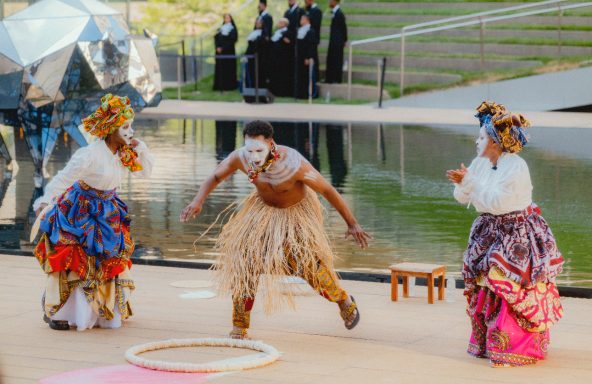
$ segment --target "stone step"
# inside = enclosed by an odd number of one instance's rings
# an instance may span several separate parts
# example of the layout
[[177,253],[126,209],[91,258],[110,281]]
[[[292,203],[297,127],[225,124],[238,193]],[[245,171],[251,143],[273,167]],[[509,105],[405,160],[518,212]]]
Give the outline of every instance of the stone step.
[[[449,84],[458,82],[462,80],[461,75],[429,72],[409,72],[405,71],[405,82],[407,86],[421,84]],[[377,70],[365,69],[358,69],[354,67],[352,74],[353,81],[368,81],[377,82]],[[390,70],[385,73],[385,82],[390,83],[399,83],[400,77],[400,71],[390,71]],[[348,74],[344,73],[344,80],[345,82]]]
[[[494,25],[486,26],[484,33],[485,37],[490,38],[515,38],[513,37],[540,39],[556,39],[558,36],[558,30],[524,30],[494,29]],[[399,33],[401,28],[383,28],[361,27],[350,27],[347,32],[351,35],[350,40],[356,40]],[[479,29],[456,29],[452,30],[437,32],[438,36],[449,37],[467,37],[480,38],[480,33]],[[562,40],[592,41],[592,31],[570,31],[561,30],[561,36]],[[323,27],[322,32],[322,37],[328,40],[329,32],[329,27]],[[427,34],[423,36],[429,36],[434,34]],[[590,22],[592,25],[592,17]]]
[[[559,50],[557,45],[534,45],[512,44],[504,44],[486,43],[484,47],[485,54],[489,54],[517,56],[542,56],[557,57]],[[461,54],[480,54],[480,44],[476,43],[440,43],[406,42],[406,52],[436,53]],[[353,52],[360,51],[378,51],[399,52],[400,48],[400,41],[385,41],[355,47]],[[561,46],[561,54],[565,56],[592,56],[592,47]],[[321,46],[326,46],[327,42],[322,42]]]
[[[348,88],[346,83],[338,84],[334,84],[318,83],[319,89],[319,97],[325,99],[329,92],[331,99],[338,98],[347,99],[348,95]],[[353,100],[378,100],[379,97],[378,88],[374,85],[352,84],[351,96]],[[383,90],[383,99],[385,100],[390,99],[390,95],[387,90]]]
[[[422,10],[428,12],[431,10],[453,10],[470,11],[473,13],[513,7],[520,5],[524,5],[525,2],[457,2],[455,3],[447,2],[373,2],[344,2],[343,9],[347,16],[348,9],[355,9],[357,13],[367,9],[372,11],[381,10],[395,10],[399,9],[406,10]],[[569,10],[570,13],[587,13],[591,12],[592,7],[584,7],[579,9]],[[546,8],[543,6],[535,9],[541,9]],[[542,0],[537,0],[536,3]],[[576,3],[572,1],[571,3]]]
[[460,2],[456,3],[444,2],[389,2],[371,2],[357,1],[353,2],[349,1],[343,3],[344,12],[347,14],[347,9],[373,9],[424,9],[428,7],[431,9],[452,9],[471,10],[475,12],[478,12],[482,10],[488,10],[506,8],[524,4],[524,2],[517,2],[513,3],[507,2]]
[[[387,22],[408,24],[408,25],[430,21],[444,19],[442,16],[430,15],[421,16],[411,15],[358,15],[354,14],[346,16],[348,22],[389,23]],[[514,22],[518,24],[553,25],[557,25],[557,16],[548,15],[550,16],[533,16],[523,17],[511,20],[505,20],[504,23],[509,23]],[[590,26],[592,23],[592,17],[576,16],[563,16],[561,22],[562,24],[569,25]]]
[[[461,70],[468,71],[481,71],[481,62],[479,58],[445,58],[423,57],[407,57],[404,65],[408,68],[435,69]],[[542,65],[542,62],[534,60],[500,60],[486,59],[484,62],[484,70],[512,69],[520,69],[534,67]],[[353,61],[355,66],[376,66],[377,61],[381,61],[381,56],[355,55]],[[387,56],[387,65],[389,69],[398,69],[400,66],[400,56]],[[320,55],[321,63],[326,63],[325,55]]]

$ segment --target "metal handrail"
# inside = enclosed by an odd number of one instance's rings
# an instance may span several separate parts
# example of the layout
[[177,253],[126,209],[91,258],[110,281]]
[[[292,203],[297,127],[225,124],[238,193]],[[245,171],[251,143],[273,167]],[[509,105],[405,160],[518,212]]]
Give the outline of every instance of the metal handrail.
[[[444,24],[461,20],[470,19],[502,13],[531,8],[540,7],[546,5],[560,3],[568,0],[549,0],[535,3],[529,3],[521,5],[486,11],[448,18],[413,24],[402,27],[402,31],[413,29],[421,28],[434,25]],[[350,45],[359,45],[383,41],[399,37],[400,33],[399,34],[395,34],[376,37],[353,41],[352,41]]]
[[[559,10],[560,16],[564,10],[566,10],[591,6],[592,2],[562,5],[563,1],[554,0],[537,3],[534,3],[513,7],[461,16],[411,25],[402,28],[400,33],[361,40],[353,41],[349,44],[348,83],[348,99],[351,99],[352,75],[353,46],[401,38],[401,63],[400,72],[401,76],[400,87],[400,94],[403,95],[404,89],[404,73],[405,47],[404,40],[406,36],[411,36],[447,30],[474,25],[481,25],[481,29],[487,23],[552,12]],[[522,9],[551,4],[552,3],[558,4],[556,6],[542,9],[523,12],[506,15],[483,18],[484,14],[489,15],[511,11],[517,8]],[[443,24],[452,20],[474,19],[478,19],[435,27],[422,29],[414,31],[408,31],[409,29],[420,28],[426,26]],[[482,47],[481,51],[482,61],[483,63],[483,33],[481,33]]]

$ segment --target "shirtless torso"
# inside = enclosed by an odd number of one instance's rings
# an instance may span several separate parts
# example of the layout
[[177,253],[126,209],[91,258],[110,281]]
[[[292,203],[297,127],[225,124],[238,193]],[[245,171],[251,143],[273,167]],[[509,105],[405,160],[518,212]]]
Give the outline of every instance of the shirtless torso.
[[[304,198],[306,194],[306,186],[303,180],[303,175],[307,173],[307,168],[311,167],[307,160],[302,157],[302,155],[292,148],[282,146],[278,146],[278,150],[280,157],[266,172],[262,172],[253,183],[261,199],[268,205],[279,208],[285,208],[296,204]],[[248,157],[247,152],[244,147],[232,153],[229,157],[229,161],[241,171],[248,175]]]
[[[361,248],[366,248],[371,236],[364,231],[358,223],[344,200],[331,184],[299,153],[294,149],[283,146],[276,146],[279,157],[263,172],[259,173],[256,179],[252,181],[260,198],[268,205],[278,208],[287,208],[300,202],[306,195],[308,188],[320,194],[338,211],[348,226],[346,237],[352,236]],[[192,202],[181,212],[180,220],[184,222],[196,217],[201,213],[203,205],[207,197],[220,183],[238,170],[248,175],[253,159],[257,160],[257,144],[261,147],[267,145],[264,138],[247,140],[260,142],[240,148],[230,154],[203,183]],[[264,156],[268,155],[263,151]]]

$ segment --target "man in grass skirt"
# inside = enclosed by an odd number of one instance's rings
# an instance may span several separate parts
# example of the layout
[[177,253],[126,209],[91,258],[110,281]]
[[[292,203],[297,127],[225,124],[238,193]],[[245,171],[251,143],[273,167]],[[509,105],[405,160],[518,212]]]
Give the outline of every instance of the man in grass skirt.
[[362,229],[338,192],[295,149],[276,145],[273,140],[273,128],[268,122],[254,121],[247,124],[244,129],[245,146],[231,153],[203,183],[194,199],[180,214],[181,221],[186,221],[199,215],[207,196],[225,179],[239,170],[247,175],[255,189],[242,203],[240,208],[223,228],[216,245],[220,255],[216,268],[216,275],[220,290],[231,295],[233,300],[233,329],[229,336],[236,338],[246,338],[257,288],[260,282],[265,286],[264,307],[267,313],[280,307],[283,302],[293,303],[291,293],[282,288],[282,280],[284,275],[295,275],[303,278],[320,294],[328,300],[337,303],[346,328],[351,329],[357,325],[360,316],[354,299],[341,288],[333,266],[333,253],[323,225],[323,210],[317,194],[321,194],[340,214],[348,225],[346,236],[352,236],[363,249],[371,237]]

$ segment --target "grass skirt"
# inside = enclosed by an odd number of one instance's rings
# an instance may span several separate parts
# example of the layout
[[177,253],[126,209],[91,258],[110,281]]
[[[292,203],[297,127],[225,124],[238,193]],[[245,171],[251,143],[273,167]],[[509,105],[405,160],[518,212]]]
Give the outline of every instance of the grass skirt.
[[324,210],[316,194],[308,190],[305,198],[293,206],[286,208],[277,208],[266,205],[255,191],[245,199],[222,230],[215,246],[220,255],[215,267],[216,277],[220,292],[231,295],[233,299],[254,298],[261,275],[266,275],[262,280],[264,287],[264,308],[266,313],[270,313],[281,308],[285,304],[294,307],[293,294],[283,286],[282,277],[286,275],[312,276],[314,287],[314,280],[318,275],[319,266],[325,265],[333,278],[337,279],[333,266],[334,255],[323,225]]

